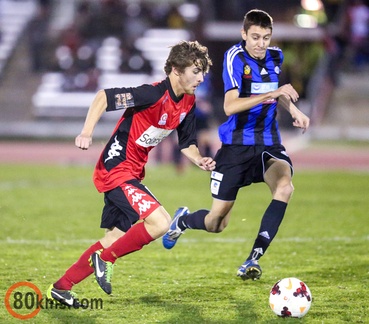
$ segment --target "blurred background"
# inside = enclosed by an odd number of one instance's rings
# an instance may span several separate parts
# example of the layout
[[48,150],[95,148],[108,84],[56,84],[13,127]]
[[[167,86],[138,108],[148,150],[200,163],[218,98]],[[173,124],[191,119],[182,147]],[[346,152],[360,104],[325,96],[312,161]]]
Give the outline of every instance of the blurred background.
[[[299,108],[311,117],[312,127],[308,135],[310,139],[347,140],[369,141],[369,5],[368,0],[226,0],[202,0],[196,1],[164,0],[0,0],[0,140],[30,139],[39,140],[51,139],[71,140],[79,133],[88,108],[97,90],[102,88],[132,86],[164,79],[163,67],[170,46],[183,39],[198,40],[208,47],[214,66],[197,92],[198,104],[199,131],[204,148],[217,141],[216,127],[225,120],[222,104],[223,99],[222,66],[223,54],[233,44],[239,42],[243,16],[250,9],[257,8],[265,10],[273,16],[274,22],[272,45],[281,47],[286,58],[283,67],[282,82],[290,82],[300,93]],[[119,116],[120,112],[105,114],[96,129],[95,138],[108,138]],[[292,133],[290,117],[281,110],[278,117],[282,130]]]

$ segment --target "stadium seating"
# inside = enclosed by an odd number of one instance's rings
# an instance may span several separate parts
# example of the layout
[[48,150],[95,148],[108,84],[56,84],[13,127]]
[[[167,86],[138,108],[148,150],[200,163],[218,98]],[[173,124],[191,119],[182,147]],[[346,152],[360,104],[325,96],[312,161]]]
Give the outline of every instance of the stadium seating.
[[[121,54],[119,48],[119,41],[110,36],[101,42],[101,47],[97,50],[96,61],[96,66],[100,72],[98,78],[96,90],[114,87],[130,87],[152,82],[164,78],[163,68],[171,46],[181,40],[189,39],[189,34],[186,30],[154,29],[148,29],[142,37],[136,40],[135,46],[150,63],[152,67],[152,73],[136,72],[138,73],[123,73],[118,70],[121,63]],[[44,74],[42,81],[32,99],[33,105],[33,115],[37,118],[81,118],[85,116],[88,108],[92,101],[96,91],[85,91],[81,90],[67,91],[63,90],[63,85],[65,78],[63,72],[49,72]],[[116,119],[115,113],[103,115],[103,119]]]
[[16,1],[12,0],[1,0],[0,3],[0,78],[18,42],[28,23],[35,13],[37,8],[36,2],[32,0],[20,0]]

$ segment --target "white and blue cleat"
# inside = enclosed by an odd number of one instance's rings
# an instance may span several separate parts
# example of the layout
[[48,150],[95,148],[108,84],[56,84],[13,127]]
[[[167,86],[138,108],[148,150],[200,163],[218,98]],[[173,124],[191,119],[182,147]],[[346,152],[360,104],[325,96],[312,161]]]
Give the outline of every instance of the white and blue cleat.
[[186,207],[182,207],[178,208],[174,215],[168,231],[162,238],[162,241],[163,245],[166,249],[170,249],[174,247],[177,242],[178,238],[184,233],[178,226],[178,221],[179,217],[186,215],[189,213],[189,209]]
[[246,260],[239,268],[237,272],[237,276],[241,277],[241,279],[245,280],[249,279],[256,280],[260,279],[260,278],[262,274],[262,270],[260,266],[259,265],[257,260]]

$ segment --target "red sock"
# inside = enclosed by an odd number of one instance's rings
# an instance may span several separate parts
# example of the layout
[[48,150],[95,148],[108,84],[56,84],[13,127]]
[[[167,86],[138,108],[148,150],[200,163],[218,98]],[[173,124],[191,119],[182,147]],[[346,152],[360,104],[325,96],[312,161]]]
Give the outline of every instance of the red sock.
[[143,222],[135,225],[128,230],[125,235],[121,237],[109,247],[102,252],[100,256],[102,260],[114,263],[116,260],[118,258],[138,250],[142,249],[143,246],[148,244],[154,240],[147,231],[145,227]]
[[58,281],[54,283],[54,288],[62,290],[71,290],[73,286],[81,281],[87,277],[94,272],[93,268],[90,266],[89,259],[92,253],[98,250],[103,249],[103,247],[99,241],[98,241],[87,249],[81,256],[65,273]]

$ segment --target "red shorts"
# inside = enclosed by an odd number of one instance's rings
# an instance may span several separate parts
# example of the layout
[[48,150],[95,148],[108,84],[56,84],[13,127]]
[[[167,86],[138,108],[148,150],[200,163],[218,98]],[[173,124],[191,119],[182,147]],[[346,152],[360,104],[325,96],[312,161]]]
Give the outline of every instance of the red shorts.
[[148,188],[137,180],[130,180],[116,188],[104,193],[104,199],[105,205],[103,209],[100,228],[111,228],[116,227],[125,232],[140,219],[144,219],[148,216],[161,205],[154,195],[150,192]]

